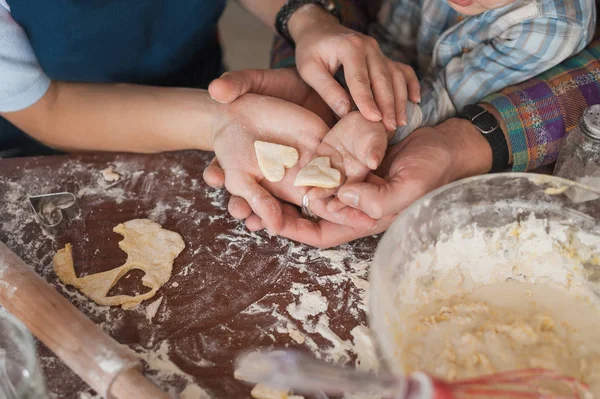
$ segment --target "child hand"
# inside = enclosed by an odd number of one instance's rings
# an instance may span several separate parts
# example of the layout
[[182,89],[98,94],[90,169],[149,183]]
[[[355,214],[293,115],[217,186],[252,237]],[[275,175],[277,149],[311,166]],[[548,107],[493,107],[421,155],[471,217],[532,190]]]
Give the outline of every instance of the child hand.
[[407,123],[406,106],[407,99],[416,103],[420,101],[419,81],[410,66],[391,61],[382,52],[376,40],[370,37],[346,28],[319,6],[305,6],[292,17],[289,24],[290,33],[296,44],[296,61],[298,70],[301,76],[324,100],[339,117],[345,116],[351,109],[351,99],[346,91],[333,77],[341,65],[344,67],[344,74],[352,99],[364,117],[370,121],[382,121],[388,130],[393,130]]
[[[371,172],[377,169],[385,156],[388,142],[388,134],[383,124],[366,120],[359,112],[351,112],[339,121],[325,136],[317,149],[317,156],[326,156],[330,158],[332,166],[342,172],[346,178],[344,184],[363,182]],[[334,195],[337,189],[312,188],[309,193],[309,199],[313,201],[326,198]],[[336,198],[332,198],[327,205],[328,212],[336,212],[346,206]]]

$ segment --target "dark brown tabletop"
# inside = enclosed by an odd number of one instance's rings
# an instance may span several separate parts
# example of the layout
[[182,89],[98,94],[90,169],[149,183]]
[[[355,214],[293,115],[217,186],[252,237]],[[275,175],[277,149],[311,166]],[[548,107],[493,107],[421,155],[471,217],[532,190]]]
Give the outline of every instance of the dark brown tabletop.
[[[247,398],[251,389],[233,378],[233,360],[240,351],[260,347],[296,347],[306,349],[327,360],[344,364],[356,362],[353,331],[366,323],[366,295],[368,266],[378,239],[371,237],[331,250],[321,251],[281,238],[248,232],[242,223],[231,218],[226,212],[227,198],[225,191],[211,189],[202,181],[202,172],[211,155],[197,151],[145,156],[125,154],[78,155],[0,160],[0,240],[6,244],[84,313],[118,341],[135,350],[143,361],[145,375],[170,394],[177,395],[188,385],[196,384],[212,398]],[[132,310],[98,306],[71,287],[65,287],[57,280],[52,267],[53,254],[67,243],[73,244],[76,272],[81,276],[120,267],[127,256],[116,245],[122,237],[111,231],[117,224],[136,218],[149,218],[182,235],[187,247],[175,261],[172,277],[156,296]],[[43,345],[39,345],[39,356],[50,391],[58,398],[88,398],[93,392]],[[28,204],[28,196],[64,191],[77,195],[77,204],[65,211],[65,219],[57,227],[44,229],[36,222]],[[141,271],[134,271],[121,280],[110,294],[142,292]],[[105,181],[100,171],[112,165],[122,177],[115,184]]]

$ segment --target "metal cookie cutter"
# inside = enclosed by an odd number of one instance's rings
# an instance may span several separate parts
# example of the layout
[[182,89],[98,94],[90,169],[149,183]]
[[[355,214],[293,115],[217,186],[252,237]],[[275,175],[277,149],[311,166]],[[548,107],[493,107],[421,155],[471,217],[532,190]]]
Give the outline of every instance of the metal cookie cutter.
[[67,209],[74,205],[76,201],[76,197],[73,193],[67,192],[62,192],[33,196],[29,197],[30,206],[38,222],[45,227],[53,227],[58,225],[63,219],[62,209]]

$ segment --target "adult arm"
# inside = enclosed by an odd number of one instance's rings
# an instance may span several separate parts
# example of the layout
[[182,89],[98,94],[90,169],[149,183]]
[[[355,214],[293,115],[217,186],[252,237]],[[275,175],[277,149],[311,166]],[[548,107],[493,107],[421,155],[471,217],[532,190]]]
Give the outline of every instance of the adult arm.
[[210,132],[211,120],[218,105],[212,101],[206,91],[111,84],[82,84],[51,81],[40,66],[23,29],[13,19],[8,9],[0,4],[0,114],[19,128],[48,146],[65,150],[89,150],[151,152],[184,149],[211,149]]
[[565,18],[543,17],[512,26],[489,43],[482,43],[463,55],[452,59],[434,78],[421,81],[422,93],[422,101],[419,105],[409,104],[407,110],[409,124],[398,128],[392,143],[396,143],[408,136],[414,129],[424,126],[433,126],[453,116],[466,105],[479,101],[484,97],[507,87],[526,80],[556,65],[582,50],[587,44],[586,29],[579,23]]
[[482,101],[495,110],[504,125],[513,159],[512,164],[513,171],[520,172],[533,170],[556,161],[561,143],[566,134],[577,126],[585,108],[595,104],[600,104],[600,40],[596,39],[592,44],[575,56],[568,59],[559,65],[534,78],[486,97]]

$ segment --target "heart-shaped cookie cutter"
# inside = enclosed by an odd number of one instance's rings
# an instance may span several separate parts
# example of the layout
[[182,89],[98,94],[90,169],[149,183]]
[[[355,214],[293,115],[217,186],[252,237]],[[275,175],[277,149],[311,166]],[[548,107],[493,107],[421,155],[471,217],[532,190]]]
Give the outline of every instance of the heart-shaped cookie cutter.
[[67,209],[74,205],[76,201],[76,197],[73,193],[67,192],[61,192],[59,193],[54,193],[32,196],[29,197],[29,202],[32,210],[38,222],[45,227],[53,227],[58,225],[63,219],[63,214],[62,210]]

